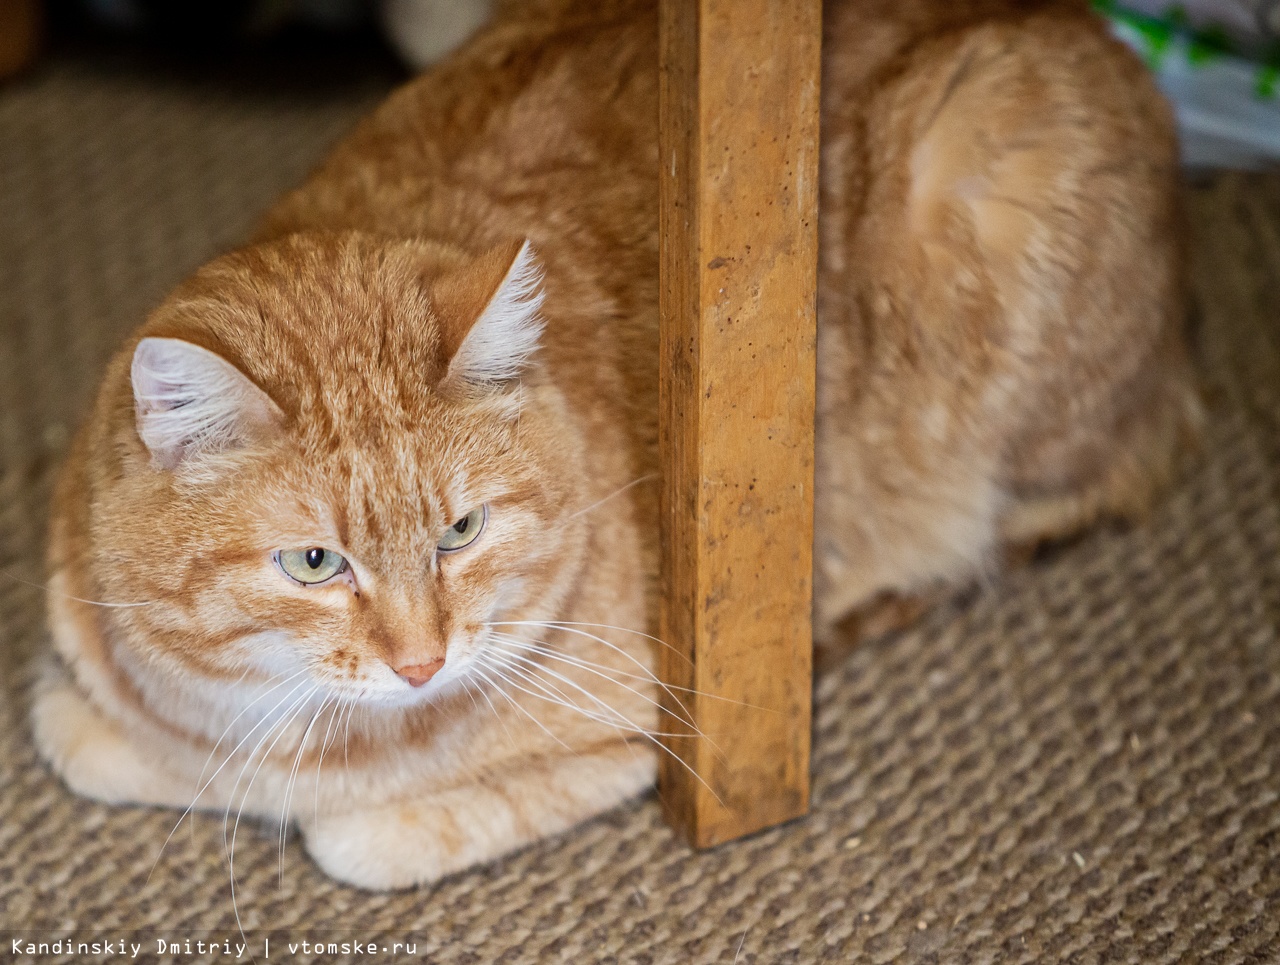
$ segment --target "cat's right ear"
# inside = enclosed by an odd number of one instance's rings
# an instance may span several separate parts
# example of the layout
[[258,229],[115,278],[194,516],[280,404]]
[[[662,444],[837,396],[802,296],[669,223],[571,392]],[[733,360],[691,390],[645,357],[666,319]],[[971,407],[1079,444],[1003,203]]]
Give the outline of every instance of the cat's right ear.
[[143,338],[134,352],[131,374],[138,432],[158,467],[171,470],[196,455],[238,449],[261,442],[279,430],[283,414],[268,396],[234,366],[211,351],[177,338]]
[[542,272],[528,240],[491,249],[465,266],[437,280],[430,291],[439,323],[439,349],[445,370],[441,385],[498,388],[514,383],[536,353],[544,325],[540,312],[543,301]]

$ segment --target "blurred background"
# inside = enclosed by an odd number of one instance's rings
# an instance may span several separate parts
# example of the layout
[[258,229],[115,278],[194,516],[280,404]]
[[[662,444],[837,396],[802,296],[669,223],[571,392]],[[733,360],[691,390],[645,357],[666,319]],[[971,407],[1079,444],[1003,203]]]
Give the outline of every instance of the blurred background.
[[[189,0],[3,0],[0,4],[0,79],[17,74],[68,43],[89,44],[168,58],[189,68],[285,51],[342,52],[344,65],[413,71],[434,63],[488,18],[497,0]],[[1192,167],[1260,168],[1280,161],[1280,0],[1092,0],[1094,8],[1111,22],[1114,32],[1142,55],[1177,109],[1186,164]]]
[[148,46],[185,58],[212,58],[288,44],[345,44],[390,46],[403,63],[416,69],[436,61],[488,18],[495,0],[185,0],[179,4],[168,0],[5,0],[0,5],[0,77],[12,75],[34,64],[48,46],[74,38],[118,45],[132,43],[135,50]]
[[1264,167],[1280,161],[1280,0],[1095,0],[1094,7],[1111,21],[1114,32],[1142,55],[1178,114],[1184,162],[1192,167]]

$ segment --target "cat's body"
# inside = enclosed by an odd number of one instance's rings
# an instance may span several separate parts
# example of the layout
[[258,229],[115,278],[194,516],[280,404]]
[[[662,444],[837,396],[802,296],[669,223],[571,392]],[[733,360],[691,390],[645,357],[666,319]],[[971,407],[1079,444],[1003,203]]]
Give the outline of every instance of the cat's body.
[[[398,92],[267,218],[252,246],[210,264],[176,292],[117,357],[59,483],[52,530],[50,603],[56,647],[66,668],[45,679],[34,710],[39,745],[74,789],[103,799],[187,806],[206,783],[198,805],[298,821],[312,855],[336,877],[375,888],[426,881],[562,829],[639,791],[652,779],[658,718],[652,633],[656,622],[657,34],[652,4],[547,2],[498,22],[439,68]],[[1138,65],[1075,2],[827,3],[823,75],[816,614],[823,636],[845,615],[969,582],[1005,547],[1069,533],[1098,517],[1142,511],[1197,414],[1183,345],[1174,145],[1167,111]],[[350,567],[318,587],[291,585],[275,552],[310,547],[338,551]],[[544,273],[540,348],[529,261],[528,238]],[[467,518],[476,542],[445,549]]]

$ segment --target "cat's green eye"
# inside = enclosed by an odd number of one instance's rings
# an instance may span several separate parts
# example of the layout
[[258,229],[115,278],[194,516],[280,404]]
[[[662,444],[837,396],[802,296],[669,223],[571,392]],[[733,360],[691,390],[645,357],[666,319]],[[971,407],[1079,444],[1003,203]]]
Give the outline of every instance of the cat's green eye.
[[332,551],[317,547],[299,550],[282,550],[277,553],[277,562],[283,572],[297,582],[308,585],[322,584],[347,569],[347,562],[344,557]]
[[450,552],[462,549],[475,541],[483,531],[487,517],[487,506],[482,505],[457,521],[445,532],[438,544],[439,551]]

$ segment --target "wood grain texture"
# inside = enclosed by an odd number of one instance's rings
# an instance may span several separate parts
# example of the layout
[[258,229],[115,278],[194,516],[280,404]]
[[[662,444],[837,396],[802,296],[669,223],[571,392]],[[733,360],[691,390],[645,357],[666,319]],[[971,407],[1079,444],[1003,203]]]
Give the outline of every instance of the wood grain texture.
[[663,0],[661,26],[661,270],[660,441],[664,470],[662,493],[662,637],[676,649],[663,651],[664,680],[697,693],[680,698],[704,736],[671,736],[661,775],[661,793],[669,818],[699,847],[710,846],[798,816],[807,810],[811,700],[811,623],[813,515],[820,0]]

